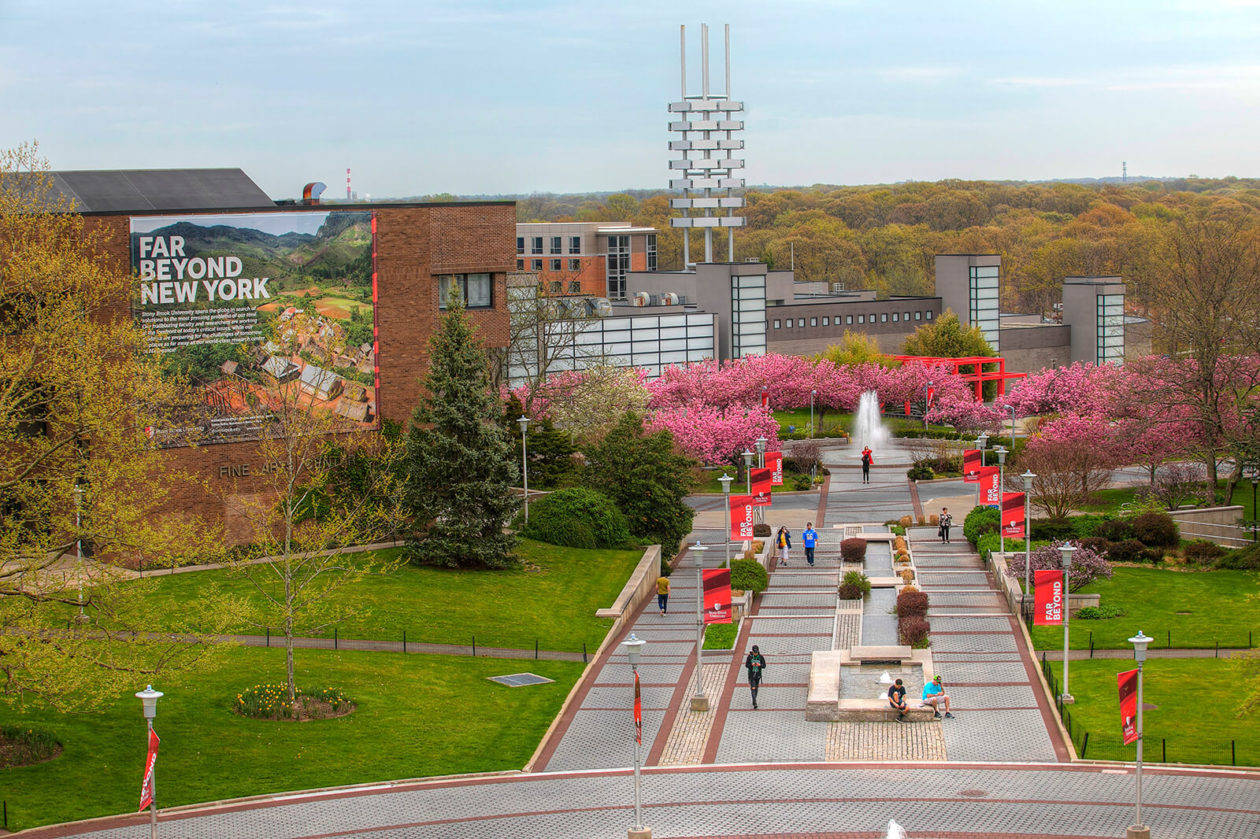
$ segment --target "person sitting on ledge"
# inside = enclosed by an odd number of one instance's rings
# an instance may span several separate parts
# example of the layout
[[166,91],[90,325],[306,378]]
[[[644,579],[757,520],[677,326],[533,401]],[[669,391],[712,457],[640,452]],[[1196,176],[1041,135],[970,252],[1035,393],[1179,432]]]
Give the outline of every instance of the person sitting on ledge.
[[901,679],[896,679],[894,683],[888,690],[888,700],[891,708],[898,712],[896,719],[899,722],[906,722],[905,713],[908,708],[905,698],[905,688]]
[[944,706],[944,717],[953,719],[954,715],[950,711],[950,697],[944,693],[941,676],[937,675],[925,685],[922,696],[922,705],[933,708],[935,718],[942,717],[940,708]]

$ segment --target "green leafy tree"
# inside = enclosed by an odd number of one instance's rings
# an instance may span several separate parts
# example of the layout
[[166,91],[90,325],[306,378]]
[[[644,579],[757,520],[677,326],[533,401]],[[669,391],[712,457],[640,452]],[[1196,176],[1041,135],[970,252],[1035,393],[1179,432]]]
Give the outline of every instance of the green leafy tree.
[[691,461],[676,452],[672,435],[664,430],[645,434],[640,417],[628,411],[594,449],[589,451],[584,483],[613,499],[626,517],[633,535],[660,543],[663,557],[669,558],[675,554],[682,539],[690,532],[694,513],[684,502],[691,483]]
[[500,407],[491,391],[488,361],[458,300],[452,299],[437,331],[430,340],[430,370],[424,380],[424,394],[414,414],[408,434],[405,454],[406,476],[402,501],[412,523],[406,550],[407,559],[416,564],[452,567],[509,568],[520,564],[513,552],[516,537],[503,528],[518,505],[510,490],[519,473],[508,439],[499,423]]
[[994,356],[997,354],[977,326],[964,327],[955,313],[948,310],[933,322],[922,325],[903,344],[903,354],[910,355],[953,358],[975,356]]
[[[557,486],[573,469],[573,448],[568,434],[555,428],[552,419],[530,422],[528,436],[529,482],[533,488],[549,488]],[[519,419],[523,414],[523,408],[518,398],[512,393],[505,406],[503,425],[510,442],[513,455],[521,450],[521,435]]]
[[900,366],[900,362],[888,355],[881,352],[875,339],[869,335],[846,330],[839,343],[829,345],[819,356],[819,359],[829,361],[838,365],[858,365],[866,363],[875,363],[885,367],[894,368]]

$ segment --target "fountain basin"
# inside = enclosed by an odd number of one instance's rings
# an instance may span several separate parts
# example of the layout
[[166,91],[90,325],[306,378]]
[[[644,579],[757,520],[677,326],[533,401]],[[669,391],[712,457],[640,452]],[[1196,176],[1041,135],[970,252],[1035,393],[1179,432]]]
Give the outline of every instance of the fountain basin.
[[911,721],[930,721],[933,717],[933,709],[919,707],[923,684],[935,674],[929,650],[913,650],[908,647],[855,647],[850,650],[816,651],[812,656],[805,717],[809,721],[894,721],[896,714],[887,703],[888,684],[881,684],[880,679],[886,671],[891,679],[902,678],[905,685],[908,708],[905,716]]

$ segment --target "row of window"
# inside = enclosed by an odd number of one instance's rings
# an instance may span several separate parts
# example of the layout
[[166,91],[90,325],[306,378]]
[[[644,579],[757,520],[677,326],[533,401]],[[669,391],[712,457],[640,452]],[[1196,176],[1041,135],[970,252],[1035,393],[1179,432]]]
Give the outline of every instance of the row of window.
[[[539,271],[544,270],[545,263],[551,271],[556,272],[562,271],[565,260],[559,259],[552,259],[548,260],[538,259],[529,260],[530,270]],[[577,271],[581,270],[581,261],[578,259],[567,259],[567,269],[570,271]],[[519,259],[515,261],[517,270],[525,270],[527,260]]]
[[[549,254],[563,254],[563,236],[551,236],[549,244]],[[530,240],[530,254],[544,254],[544,236],[535,236]],[[581,236],[569,236],[568,254],[581,254]],[[517,253],[521,255],[526,254],[526,237],[517,236]]]
[[[895,312],[891,313],[891,322],[930,320],[934,319],[932,310],[899,313]],[[867,323],[867,315],[845,315],[844,325],[862,325]],[[878,316],[872,312],[869,316],[869,324],[890,322],[890,313],[880,313]],[[793,318],[788,318],[785,322],[778,319],[773,320],[773,329],[793,328]],[[819,327],[820,317],[808,317],[808,326],[813,327]],[[826,327],[832,325],[830,316],[821,316],[821,326]],[[807,319],[802,317],[795,319],[795,326],[799,328],[805,327]],[[838,315],[834,320],[837,326],[841,325],[841,319]]]

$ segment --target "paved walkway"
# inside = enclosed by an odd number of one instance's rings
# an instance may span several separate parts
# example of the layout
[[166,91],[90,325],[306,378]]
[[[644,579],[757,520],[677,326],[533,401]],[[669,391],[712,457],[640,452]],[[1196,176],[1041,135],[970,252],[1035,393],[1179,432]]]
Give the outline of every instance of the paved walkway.
[[[1120,837],[1132,819],[1133,776],[1127,771],[1084,765],[870,764],[647,769],[643,777],[644,821],[656,837],[883,837],[889,819],[895,819],[916,839],[1004,839],[1048,837]],[[582,773],[552,773],[438,780],[296,794],[273,799],[163,812],[158,834],[165,839],[496,839],[515,836],[582,839],[623,837],[633,818],[631,773],[623,770]],[[1144,774],[1145,818],[1157,839],[1253,839],[1260,834],[1260,773],[1149,770]],[[29,839],[147,839],[147,816],[133,815],[84,825],[42,829],[20,834]]]

